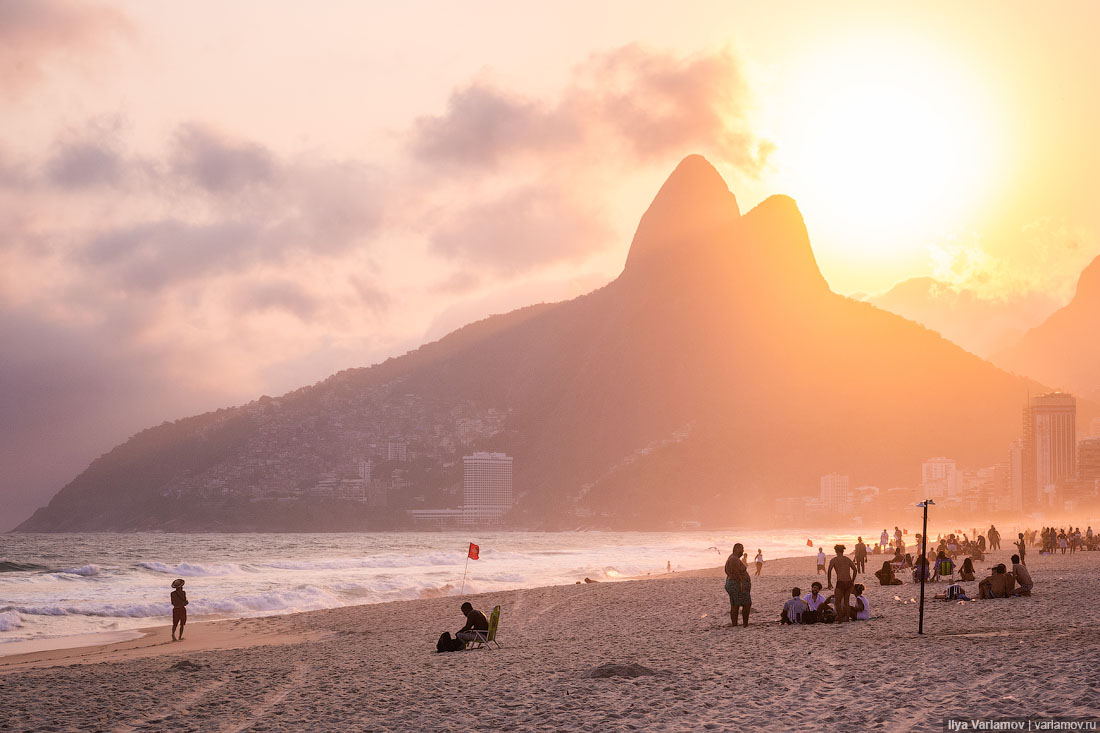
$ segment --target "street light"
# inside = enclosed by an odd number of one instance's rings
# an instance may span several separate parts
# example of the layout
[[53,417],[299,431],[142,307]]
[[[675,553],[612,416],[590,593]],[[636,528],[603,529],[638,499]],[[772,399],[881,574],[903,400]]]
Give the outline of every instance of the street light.
[[917,504],[917,506],[923,508],[923,519],[922,538],[921,557],[919,565],[920,569],[920,576],[921,590],[920,595],[919,618],[918,634],[923,634],[924,605],[925,597],[925,587],[926,577],[928,573],[927,558],[927,528],[928,506],[934,506],[935,502],[931,499],[926,500]]

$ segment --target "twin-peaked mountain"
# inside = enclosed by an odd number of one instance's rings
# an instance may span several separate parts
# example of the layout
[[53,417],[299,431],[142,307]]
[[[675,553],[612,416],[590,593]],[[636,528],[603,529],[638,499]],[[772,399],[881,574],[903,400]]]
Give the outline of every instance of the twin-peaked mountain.
[[1044,322],[1029,331],[1015,344],[998,352],[992,358],[999,364],[1013,371],[1034,376],[1052,385],[1087,396],[1094,400],[1100,400],[1100,256],[1088,265],[1079,278],[1074,297],[1066,306],[1055,312]]
[[[1019,435],[1020,408],[1028,391],[1041,387],[1006,373],[911,321],[831,292],[818,269],[801,215],[792,198],[773,196],[743,215],[719,173],[700,156],[689,156],[673,172],[642,218],[620,277],[602,288],[568,302],[534,306],[472,324],[400,358],[364,369],[350,370],[283,398],[148,430],[95,462],[21,528],[25,530],[126,529],[136,527],[286,529],[348,528],[347,513],[328,518],[291,500],[280,505],[254,501],[228,509],[216,497],[188,503],[186,492],[215,479],[230,496],[242,470],[255,493],[267,478],[240,468],[270,459],[289,465],[305,487],[326,464],[355,455],[367,431],[355,421],[386,413],[420,426],[435,425],[432,442],[448,431],[448,418],[466,409],[499,416],[499,422],[467,442],[454,438],[454,455],[473,449],[502,450],[514,456],[515,522],[527,526],[664,526],[667,520],[697,519],[714,524],[765,523],[777,496],[816,493],[820,475],[834,471],[850,474],[855,483],[915,486],[923,458],[948,454],[964,465],[989,465],[1005,459],[1010,441]],[[309,435],[335,423],[329,439],[309,443]],[[455,481],[426,473],[422,481]]]

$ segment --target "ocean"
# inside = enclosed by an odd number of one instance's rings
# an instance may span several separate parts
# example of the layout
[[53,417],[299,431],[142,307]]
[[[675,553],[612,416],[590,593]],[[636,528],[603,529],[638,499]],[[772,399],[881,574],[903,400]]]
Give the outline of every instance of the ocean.
[[[677,571],[721,566],[735,542],[742,542],[751,558],[762,548],[765,559],[816,554],[805,542],[809,538],[828,548],[836,540],[854,541],[854,535],[825,535],[811,531],[774,532],[733,530],[668,532],[525,532],[289,534],[0,534],[0,656],[7,642],[59,639],[170,624],[170,584],[175,577],[186,580],[189,621],[281,614],[359,604],[461,594],[464,569],[466,594],[569,583],[588,578],[605,581],[666,572],[667,562]],[[480,546],[480,559],[466,561],[470,541]]]

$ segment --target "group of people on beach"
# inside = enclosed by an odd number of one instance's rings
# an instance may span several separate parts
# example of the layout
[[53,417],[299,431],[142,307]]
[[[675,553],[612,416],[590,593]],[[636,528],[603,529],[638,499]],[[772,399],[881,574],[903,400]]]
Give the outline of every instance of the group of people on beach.
[[[974,538],[960,530],[929,542],[926,554],[922,552],[925,542],[920,534],[916,534],[916,555],[905,552],[904,532],[896,526],[892,538],[884,528],[879,543],[870,551],[860,535],[851,558],[845,556],[846,546],[839,544],[834,547],[835,556],[827,561],[824,549],[818,546],[817,573],[826,575],[827,590],[834,590],[833,578],[836,574],[836,591],[826,596],[819,580],[812,583],[810,593],[803,595],[801,588],[793,588],[780,613],[780,622],[786,624],[856,621],[870,619],[870,605],[863,585],[854,582],[858,574],[864,572],[869,555],[894,553],[874,574],[881,586],[902,585],[899,572],[910,572],[913,582],[950,582],[947,591],[936,596],[950,600],[968,598],[958,582],[978,582],[978,599],[1030,596],[1035,585],[1026,563],[1027,546],[1036,542],[1036,532],[1028,530],[1019,533],[1015,546],[1018,552],[1011,556],[1011,570],[1003,563],[991,567],[988,575],[979,581],[974,562],[983,562],[987,550],[999,550],[1001,543],[1001,534],[992,524],[985,534],[972,530]],[[729,597],[731,625],[747,625],[752,604],[748,556],[739,542],[725,562],[725,589]],[[1085,533],[1044,528],[1040,535],[1044,552],[1090,547],[1100,542],[1089,525]],[[760,575],[763,562],[762,554],[758,549],[756,575]]]

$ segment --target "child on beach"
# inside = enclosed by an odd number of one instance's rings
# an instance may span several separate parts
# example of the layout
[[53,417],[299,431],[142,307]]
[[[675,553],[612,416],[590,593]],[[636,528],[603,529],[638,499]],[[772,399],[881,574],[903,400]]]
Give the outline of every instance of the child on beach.
[[1026,566],[1021,563],[1018,555],[1014,555],[1010,558],[1013,564],[1012,574],[1019,587],[1016,591],[1016,596],[1030,596],[1034,583]]
[[[172,641],[182,640],[187,617],[186,606],[189,604],[183,587],[186,582],[182,579],[176,579],[171,583],[173,590],[170,595],[170,599],[173,609]],[[176,633],[177,625],[179,629],[178,640]]]

